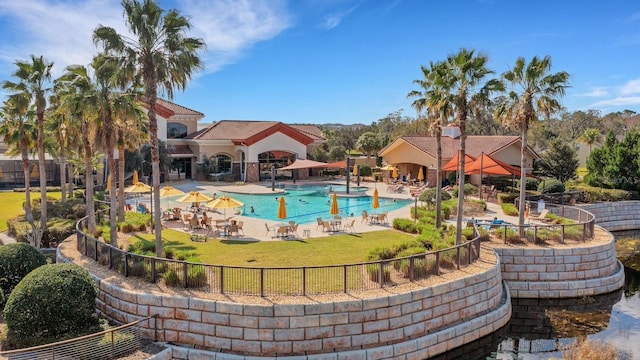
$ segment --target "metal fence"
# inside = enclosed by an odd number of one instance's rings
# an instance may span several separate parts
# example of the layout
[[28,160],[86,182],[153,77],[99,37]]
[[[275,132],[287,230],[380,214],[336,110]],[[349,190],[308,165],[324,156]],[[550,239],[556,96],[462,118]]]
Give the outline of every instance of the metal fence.
[[[505,241],[504,243],[516,244],[523,241],[528,243],[541,244],[551,243],[562,244],[580,242],[584,242],[593,238],[595,229],[595,216],[590,212],[577,207],[545,203],[544,208],[550,213],[564,219],[564,222],[555,223],[549,219],[538,219],[540,223],[530,223],[523,226],[512,224],[490,224],[476,227],[482,236],[488,232]],[[527,205],[532,209],[532,213],[538,213],[537,205],[537,201],[527,201]],[[571,222],[566,222],[567,218]]]
[[261,296],[290,295],[304,295],[334,293],[347,293],[394,286],[435,276],[467,266],[480,259],[480,237],[476,231],[474,239],[447,249],[400,258],[362,263],[325,266],[313,266],[270,268],[262,268],[215,265],[189,262],[130,253],[107,244],[83,231],[86,218],[82,218],[76,225],[78,251],[105,266],[127,277],[143,278],[152,283],[162,283],[167,286],[174,287],[190,288],[213,293]]
[[28,348],[0,352],[0,359],[14,360],[43,359],[52,360],[59,359],[90,360],[115,359],[134,352],[141,349],[144,339],[153,338],[153,342],[157,338],[155,333],[156,329],[155,315],[134,322],[101,332],[55,343]]

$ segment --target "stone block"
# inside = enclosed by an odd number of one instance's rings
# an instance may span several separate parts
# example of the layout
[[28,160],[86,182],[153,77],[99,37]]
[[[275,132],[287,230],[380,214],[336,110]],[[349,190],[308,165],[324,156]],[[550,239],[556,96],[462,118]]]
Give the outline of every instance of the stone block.
[[[420,301],[413,301],[402,304],[401,309],[402,314],[409,314],[422,310],[422,302]],[[455,298],[457,298],[457,292],[451,295]]]
[[204,311],[211,312],[215,312],[216,310],[216,302],[211,300],[195,298],[191,298],[189,302],[189,309],[194,310]]
[[238,327],[234,327],[218,325],[216,327],[216,337],[235,339],[242,339],[243,337],[243,329]]
[[274,341],[274,329],[260,329],[244,328],[244,335],[243,339],[245,340]]
[[179,332],[178,338],[178,342],[180,343],[194,345],[199,347],[204,346],[204,335],[200,334],[195,334],[187,332]]
[[334,309],[334,304],[329,302],[325,303],[309,304],[304,305],[304,311],[305,315],[312,315],[329,314],[333,313]]
[[194,310],[190,310],[179,308],[177,308],[175,312],[175,318],[181,320],[186,320],[190,321],[201,322],[202,320],[202,312],[200,311]]
[[189,325],[189,331],[193,333],[207,335],[215,335],[215,325],[202,323],[198,322],[190,322]]
[[399,356],[408,354],[414,352],[418,350],[417,343],[418,342],[414,340],[411,340],[396,344],[393,346],[394,350],[394,356]]
[[390,318],[388,319],[389,323],[389,329],[395,329],[404,327],[408,325],[412,324],[412,318],[411,314],[407,314],[397,317]]
[[213,313],[209,312],[203,312],[202,315],[202,322],[207,323],[218,325],[229,325],[230,317],[230,315],[226,314]]
[[274,316],[274,314],[273,307],[269,306],[249,305],[245,305],[243,314],[244,316],[265,317],[269,317]]
[[353,347],[368,347],[374,345],[379,344],[379,340],[378,333],[372,333],[368,334],[356,335],[351,336],[351,342]]
[[366,333],[377,332],[384,331],[389,329],[389,320],[387,319],[383,319],[385,320],[380,320],[367,322],[363,323],[363,332]]
[[290,317],[260,317],[258,323],[259,323],[258,327],[261,328],[285,329],[289,328],[290,321]]
[[311,340],[295,341],[292,342],[292,352],[297,353],[311,352],[318,351],[322,350],[322,339],[309,339]]
[[305,316],[305,310],[304,306],[295,304],[277,304],[273,306],[273,316]]
[[168,330],[172,330],[182,332],[188,332],[189,330],[189,322],[184,320],[168,319],[164,319],[162,323],[164,329]]
[[334,328],[331,326],[324,326],[322,327],[305,328],[304,330],[305,336],[305,339],[309,340],[314,339],[320,339],[327,338],[335,336],[334,332]]
[[266,353],[271,354],[275,353],[282,354],[286,354],[291,353],[292,349],[292,341],[262,341],[261,344],[263,354]]
[[349,320],[348,314],[344,313],[340,313],[336,314],[326,314],[320,315],[319,320],[320,320],[319,324],[320,326],[331,325],[348,324]]
[[161,297],[156,295],[150,294],[138,293],[137,296],[137,300],[136,302],[141,305],[146,305],[161,306],[162,302],[162,301]]
[[235,327],[250,328],[257,328],[258,326],[259,318],[254,316],[234,315],[230,314],[229,317],[229,326]]
[[323,350],[325,350],[347,348],[351,347],[351,339],[348,335],[343,337],[337,337],[323,338],[322,341]]
[[251,341],[236,339],[232,339],[231,344],[231,350],[234,351],[239,352],[260,353],[261,349],[261,343],[258,341]]
[[362,311],[363,309],[363,301],[361,300],[352,300],[348,301],[334,302],[334,310],[332,310],[336,313],[347,312],[353,312]]
[[[293,316],[289,318],[290,322],[290,328],[295,328],[316,327],[320,325],[320,315],[309,315],[307,316]],[[346,314],[343,315],[346,317]]]
[[408,337],[414,338],[414,337],[423,335],[426,331],[425,323],[423,322],[419,322],[421,323],[417,323],[410,325],[409,325],[403,328],[404,336],[406,338],[410,338]]
[[432,317],[432,311],[433,310],[429,309],[428,310],[424,310],[411,314],[412,318],[412,320],[411,318],[412,323],[418,323],[426,320],[427,319]]
[[216,311],[217,313],[233,315],[243,315],[244,311],[244,305],[242,304],[233,303],[225,302],[218,302],[216,305]]
[[177,296],[163,295],[162,298],[162,306],[165,307],[181,308],[188,309],[189,307],[189,298],[181,296]]
[[274,329],[274,341],[287,341],[304,340],[304,332],[299,329]]
[[378,297],[380,298],[367,299],[362,302],[363,311],[364,310],[376,309],[380,308],[387,307],[389,306],[389,297]]
[[366,350],[366,356],[367,360],[375,360],[388,359],[392,358],[394,354],[394,350],[392,345],[387,345],[389,346],[384,346],[372,348]]
[[334,326],[334,335],[336,336],[340,336],[355,335],[362,334],[363,330],[363,326],[362,323],[355,323],[351,324],[346,324],[338,325]]

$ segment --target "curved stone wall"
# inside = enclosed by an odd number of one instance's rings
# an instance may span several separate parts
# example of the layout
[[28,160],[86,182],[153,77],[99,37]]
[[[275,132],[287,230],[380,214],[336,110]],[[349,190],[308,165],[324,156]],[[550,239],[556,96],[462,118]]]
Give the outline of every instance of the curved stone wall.
[[[323,353],[340,353],[384,359],[413,354],[417,359],[435,355],[480,338],[504,326],[510,318],[511,308],[507,292],[503,289],[499,262],[482,273],[445,283],[404,293],[394,294],[368,299],[306,304],[283,304],[261,305],[244,304],[177,296],[145,294],[123,289],[102,279],[96,279],[100,290],[97,302],[98,309],[108,317],[120,322],[128,322],[146,316],[157,314],[156,326],[157,340],[192,346],[203,350],[261,357],[304,356]],[[154,335],[154,329],[148,329],[149,335]],[[66,261],[59,252],[59,261]]]
[[500,260],[503,279],[508,283],[513,298],[567,298],[609,293],[624,286],[624,271],[623,267],[616,258],[615,243],[613,236],[607,232],[610,239],[604,244],[591,244],[587,242],[579,246],[563,248],[533,248],[521,247],[495,248]]
[[596,223],[609,231],[635,230],[640,229],[640,201],[623,201],[621,202],[609,202],[589,204],[580,205],[579,207],[588,211],[594,214],[596,218]]

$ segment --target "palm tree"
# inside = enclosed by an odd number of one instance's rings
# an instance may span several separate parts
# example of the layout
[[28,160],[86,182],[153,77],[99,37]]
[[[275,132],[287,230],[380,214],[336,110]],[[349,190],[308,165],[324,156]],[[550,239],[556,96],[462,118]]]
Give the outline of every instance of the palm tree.
[[38,161],[41,199],[41,230],[46,230],[47,213],[46,178],[45,156],[44,143],[44,115],[46,107],[46,95],[51,89],[47,87],[51,80],[51,70],[53,63],[49,62],[41,56],[37,57],[31,54],[31,62],[21,61],[16,61],[17,70],[11,75],[18,78],[19,82],[4,81],[3,88],[12,92],[9,97],[19,96],[28,98],[35,106],[35,111],[37,122],[38,135],[37,140]]
[[145,101],[148,107],[149,126],[152,161],[152,179],[154,207],[154,220],[156,240],[156,255],[162,257],[161,216],[159,190],[160,176],[158,138],[158,127],[156,115],[156,103],[158,90],[165,90],[170,100],[173,98],[174,88],[184,89],[193,72],[200,69],[202,65],[197,52],[205,47],[203,40],[184,36],[191,26],[188,19],[175,10],[164,11],[154,0],[123,0],[122,4],[124,8],[126,25],[137,38],[132,38],[118,34],[112,27],[100,26],[94,31],[93,37],[94,43],[101,44],[106,54],[119,60],[122,73],[131,79],[138,78],[142,79]]
[[536,113],[541,113],[548,119],[552,113],[562,109],[559,98],[565,95],[565,90],[568,86],[569,74],[563,71],[550,75],[551,65],[551,59],[548,55],[541,59],[535,55],[528,64],[522,56],[517,59],[513,68],[503,73],[501,77],[511,87],[505,100],[498,105],[495,111],[495,116],[505,122],[510,123],[521,131],[521,173],[519,207],[519,224],[521,228],[524,224],[525,218],[526,174],[527,140],[527,134],[531,121],[538,118]]
[[600,144],[602,140],[602,134],[600,130],[595,128],[587,128],[580,137],[581,140],[586,143],[589,147],[589,154],[591,154],[592,149],[592,145],[596,144]]
[[380,147],[380,142],[378,136],[373,132],[364,132],[358,139],[356,143],[356,148],[360,150],[365,152],[367,156],[367,164],[370,165],[370,161],[371,153],[379,149]]
[[435,85],[442,90],[439,102],[441,106],[451,109],[455,114],[455,121],[460,129],[460,168],[458,194],[457,223],[456,245],[460,243],[461,239],[464,198],[464,179],[465,175],[464,162],[466,151],[466,122],[470,113],[488,102],[490,94],[494,91],[499,91],[503,89],[501,82],[495,79],[485,80],[486,76],[494,73],[486,67],[488,57],[481,55],[476,55],[475,50],[468,50],[463,48],[457,54],[449,55],[443,64],[442,75],[435,77]]
[[[29,107],[30,99],[27,97],[12,96],[5,102],[0,110],[0,116],[3,120],[0,124],[0,135],[9,147],[8,154],[13,155],[20,154],[23,169],[25,193],[25,214],[26,220],[31,226],[35,235],[36,229],[33,218],[30,193],[30,175],[29,170],[30,166],[29,155],[30,150],[36,142],[37,134],[37,125],[34,120],[34,112]],[[33,235],[34,246],[39,247],[39,238]]]
[[418,98],[411,104],[419,114],[424,113],[429,126],[430,132],[435,134],[436,140],[436,221],[435,228],[440,229],[442,220],[441,216],[442,188],[442,147],[441,142],[442,128],[450,115],[450,110],[447,103],[442,101],[444,89],[438,87],[437,84],[442,85],[442,81],[438,77],[443,76],[446,69],[442,62],[436,63],[431,62],[429,67],[421,66],[421,70],[423,75],[423,79],[414,80],[413,83],[419,85],[423,91],[413,90],[406,97],[413,98]]

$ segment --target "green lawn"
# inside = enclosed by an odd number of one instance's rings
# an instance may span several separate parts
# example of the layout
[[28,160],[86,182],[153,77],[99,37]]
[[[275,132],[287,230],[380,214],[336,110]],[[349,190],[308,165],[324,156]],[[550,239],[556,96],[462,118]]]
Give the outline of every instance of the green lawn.
[[[369,249],[379,246],[391,246],[416,238],[412,235],[394,230],[387,230],[356,234],[334,235],[322,238],[281,241],[272,241],[250,242],[227,240],[214,240],[210,239],[206,242],[192,242],[187,234],[173,230],[162,230],[166,248],[173,248],[177,254],[182,251],[192,253],[203,263],[213,264],[258,267],[275,267],[327,265],[336,264],[356,263],[364,261]],[[145,234],[138,237],[152,242],[154,238],[152,234]]]
[[[25,192],[12,192],[0,192],[0,204],[2,204],[2,211],[0,211],[0,232],[7,231],[7,220],[11,219],[24,214],[24,210],[23,205],[25,201]],[[60,199],[62,193],[58,192],[49,192],[47,195],[48,199]],[[40,199],[40,193],[31,192],[31,199]]]

